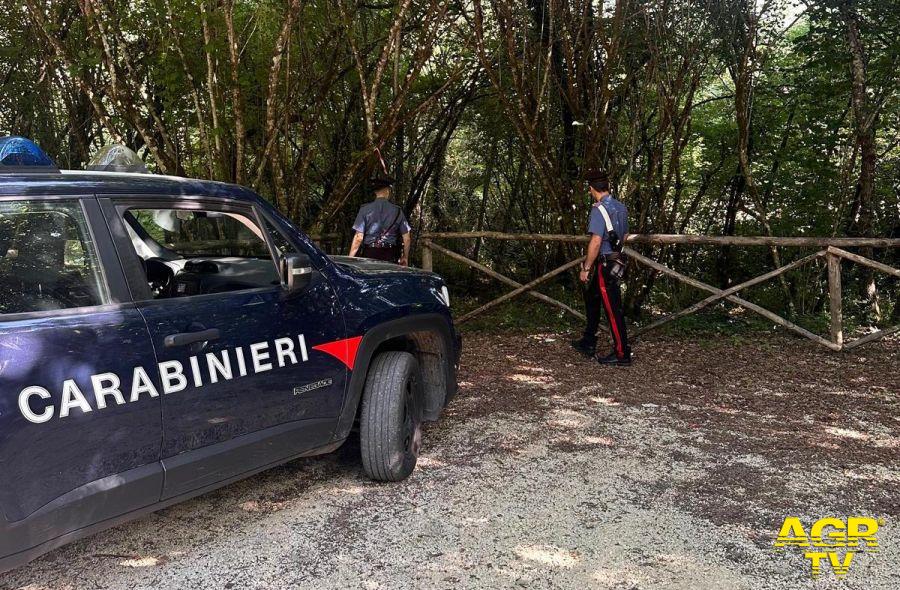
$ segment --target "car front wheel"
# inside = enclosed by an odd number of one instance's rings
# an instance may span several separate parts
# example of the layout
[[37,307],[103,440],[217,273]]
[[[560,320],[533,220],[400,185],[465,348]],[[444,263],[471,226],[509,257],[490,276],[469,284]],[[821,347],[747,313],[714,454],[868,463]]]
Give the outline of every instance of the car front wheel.
[[365,473],[371,478],[380,481],[400,481],[409,476],[415,468],[421,443],[421,426],[423,413],[422,392],[418,363],[412,353],[392,351],[380,354],[372,362],[365,385],[360,422],[360,434],[362,462]]

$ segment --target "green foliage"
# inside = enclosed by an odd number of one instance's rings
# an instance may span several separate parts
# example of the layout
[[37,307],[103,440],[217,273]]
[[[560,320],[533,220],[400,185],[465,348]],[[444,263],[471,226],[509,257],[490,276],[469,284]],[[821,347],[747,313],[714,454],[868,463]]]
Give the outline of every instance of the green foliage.
[[[633,232],[753,235],[900,235],[900,12],[890,0],[828,0],[796,6],[786,1],[661,2],[513,1],[442,3],[424,1],[361,4],[342,0],[226,0],[216,3],[187,0],[95,0],[77,3],[2,0],[0,12],[0,132],[31,136],[64,167],[81,168],[99,147],[117,137],[139,152],[152,170],[248,184],[309,230],[346,233],[357,206],[368,198],[366,179],[378,165],[373,148],[379,147],[398,182],[395,198],[405,207],[415,230],[467,231],[479,228],[512,232],[582,232],[589,202],[579,176],[588,164],[608,167],[619,195],[631,207]],[[734,284],[772,268],[772,254],[761,249],[656,248],[645,253],[714,285]],[[451,246],[524,283],[577,254],[573,246],[469,241]],[[858,16],[877,153],[872,202],[860,202],[861,161],[853,109],[848,14]],[[827,296],[821,270],[765,285],[751,293],[762,305],[798,317],[821,318]],[[628,284],[629,308],[637,321],[694,302],[700,294],[636,268]],[[497,289],[437,256],[437,268],[463,287],[459,301],[482,301]],[[877,320],[856,287],[871,278],[847,269],[847,321]],[[896,281],[876,277],[883,322],[897,306]],[[534,302],[523,299],[501,311],[501,325],[519,325]],[[576,280],[569,274],[547,287],[578,308]],[[232,61],[228,24],[233,25],[238,64]],[[874,257],[896,264],[890,253],[874,252]],[[781,250],[782,263],[802,254]]]

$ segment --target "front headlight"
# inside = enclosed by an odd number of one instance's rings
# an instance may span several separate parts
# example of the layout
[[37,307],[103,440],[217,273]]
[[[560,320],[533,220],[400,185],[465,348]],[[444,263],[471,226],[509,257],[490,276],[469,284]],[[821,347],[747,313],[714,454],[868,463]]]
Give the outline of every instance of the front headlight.
[[450,298],[449,291],[446,285],[445,285],[441,287],[441,293],[443,300],[445,304],[449,309],[450,305]]

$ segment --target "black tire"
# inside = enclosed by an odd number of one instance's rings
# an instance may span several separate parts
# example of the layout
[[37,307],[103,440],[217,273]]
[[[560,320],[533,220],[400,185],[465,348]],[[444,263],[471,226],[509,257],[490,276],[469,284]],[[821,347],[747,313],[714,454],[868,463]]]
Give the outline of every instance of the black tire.
[[423,414],[422,391],[418,363],[415,357],[409,353],[392,351],[379,354],[371,363],[364,391],[360,422],[360,441],[362,462],[365,473],[372,479],[380,481],[400,481],[409,476],[415,468],[421,441],[421,427]]

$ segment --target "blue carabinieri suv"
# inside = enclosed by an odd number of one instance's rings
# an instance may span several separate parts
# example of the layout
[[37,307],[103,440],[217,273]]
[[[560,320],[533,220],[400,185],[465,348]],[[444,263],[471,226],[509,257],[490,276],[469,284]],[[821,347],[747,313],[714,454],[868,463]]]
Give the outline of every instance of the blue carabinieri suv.
[[43,164],[0,166],[0,473],[0,572],[12,568],[62,544],[219,487],[294,458],[334,451],[358,428],[364,471],[375,480],[398,481],[415,468],[422,421],[435,420],[455,392],[460,340],[452,322],[448,290],[440,277],[428,272],[353,258],[329,257],[287,219],[249,189],[226,184],[144,174],[57,171]]

